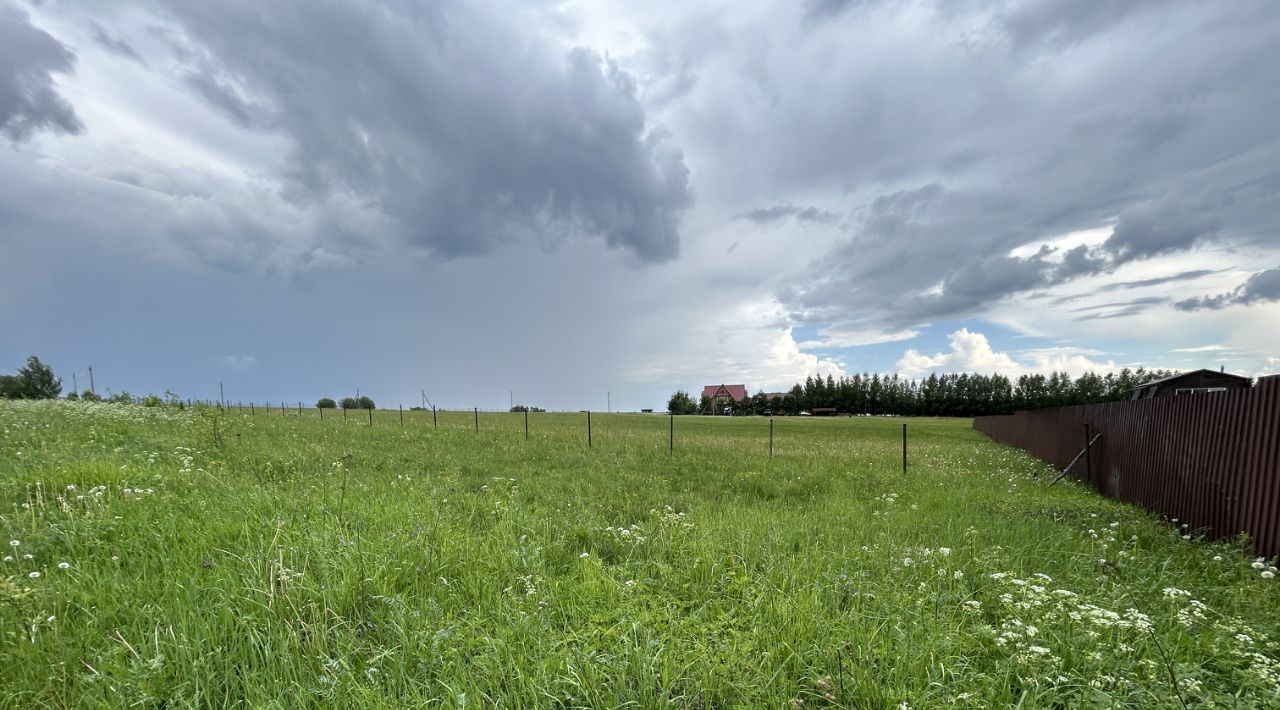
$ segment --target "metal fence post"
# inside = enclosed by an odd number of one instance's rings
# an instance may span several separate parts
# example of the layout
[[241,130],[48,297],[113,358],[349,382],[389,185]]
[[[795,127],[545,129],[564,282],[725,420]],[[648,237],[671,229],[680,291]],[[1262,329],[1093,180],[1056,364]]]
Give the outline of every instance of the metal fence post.
[[591,448],[592,446],[592,434],[591,417],[591,413],[589,409],[586,413],[587,415],[587,425],[588,443],[588,447]]
[[473,409],[474,414],[475,430],[477,434],[479,431],[478,410],[478,407]]
[[769,421],[769,446],[768,450],[770,459],[773,455],[773,437],[774,421],[772,416]]
[[907,459],[907,425],[905,422],[902,426],[902,469],[904,474],[906,473],[908,464]]

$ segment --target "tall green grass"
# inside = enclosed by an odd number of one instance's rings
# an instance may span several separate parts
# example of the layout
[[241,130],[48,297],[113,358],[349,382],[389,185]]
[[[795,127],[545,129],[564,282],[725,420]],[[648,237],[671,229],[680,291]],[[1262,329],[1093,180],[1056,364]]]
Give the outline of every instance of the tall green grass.
[[[1109,501],[1071,482],[1047,488],[1048,467],[972,432],[968,420],[778,419],[769,459],[766,419],[676,418],[675,453],[669,456],[667,417],[594,414],[591,449],[584,415],[532,413],[526,442],[521,414],[481,414],[478,434],[470,412],[442,413],[434,430],[429,412],[377,412],[371,427],[362,413],[241,413],[60,402],[0,402],[0,533],[7,557],[0,568],[0,703],[7,707],[887,707],[1280,707],[1280,595],[1270,562],[1249,558],[1244,544],[1184,539],[1179,525]],[[901,423],[910,424],[910,469],[901,473]]]

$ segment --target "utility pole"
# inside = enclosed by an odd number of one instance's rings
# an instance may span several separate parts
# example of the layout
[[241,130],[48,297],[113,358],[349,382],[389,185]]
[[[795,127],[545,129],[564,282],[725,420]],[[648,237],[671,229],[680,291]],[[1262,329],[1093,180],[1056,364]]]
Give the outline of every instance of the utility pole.
[[74,391],[78,393],[78,386],[75,373],[74,371],[72,372],[73,378],[73,391]]
[[225,395],[223,387],[223,383],[219,382],[220,396],[220,402],[225,408]]
[[514,404],[513,391],[509,390],[509,409],[513,408]]
[[607,393],[607,413],[611,413],[611,391],[610,391],[608,392]]
[[96,391],[94,383],[94,377],[93,370],[92,366],[88,366],[88,370],[90,378],[90,388],[92,393],[96,396]]

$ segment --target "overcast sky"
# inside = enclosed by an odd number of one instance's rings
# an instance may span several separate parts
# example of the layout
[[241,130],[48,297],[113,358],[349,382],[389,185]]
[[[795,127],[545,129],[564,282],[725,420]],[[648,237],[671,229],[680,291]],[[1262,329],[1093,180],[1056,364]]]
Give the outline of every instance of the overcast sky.
[[156,1],[0,1],[0,370],[13,371],[34,353],[83,387],[92,364],[98,388],[215,398],[296,401],[363,391],[383,405],[417,404],[421,388],[439,406],[505,408],[510,400],[552,408],[662,408],[672,389],[744,381],[752,391],[782,388],[811,374],[1066,371],[1213,367],[1255,376],[1280,370],[1280,5],[1272,0],[1222,2],[1161,0],[686,2]]

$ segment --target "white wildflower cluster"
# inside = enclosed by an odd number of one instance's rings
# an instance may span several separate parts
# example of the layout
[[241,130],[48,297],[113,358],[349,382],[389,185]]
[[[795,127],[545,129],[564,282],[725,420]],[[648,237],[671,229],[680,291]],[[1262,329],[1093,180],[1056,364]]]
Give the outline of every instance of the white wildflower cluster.
[[[891,506],[897,503],[899,496],[896,492],[889,492],[875,497],[873,500],[877,502],[885,504],[887,506]],[[887,510],[881,510],[877,509],[872,512],[872,516],[878,516],[883,514],[887,514]]]
[[688,521],[685,513],[676,511],[671,505],[666,505],[661,509],[649,509],[650,520],[623,526],[609,526],[604,528],[604,532],[614,537],[616,541],[633,545],[643,544],[656,537],[675,534],[694,528],[693,524]]
[[648,540],[648,536],[645,534],[645,530],[640,524],[633,524],[625,527],[617,526],[619,527],[611,526],[605,528],[605,532],[611,534],[621,541],[636,544],[642,544]]
[[535,597],[538,593],[538,586],[543,581],[542,577],[533,575],[519,575],[517,578],[517,584],[505,588],[503,592],[509,594],[515,594],[526,597]]
[[195,456],[202,452],[188,447],[177,446],[174,450],[173,454],[178,459],[179,467],[179,473],[190,473],[199,472],[203,473],[204,469],[195,466]]
[[1270,564],[1265,557],[1257,557],[1251,564],[1252,568],[1259,571],[1260,577],[1267,579],[1274,579],[1276,575],[1280,570],[1274,564]]
[[678,512],[670,505],[665,505],[661,511],[653,509],[649,510],[651,515],[657,515],[657,519],[658,527],[664,530],[687,529],[691,529],[695,526],[686,520],[686,514],[683,512]]

